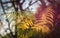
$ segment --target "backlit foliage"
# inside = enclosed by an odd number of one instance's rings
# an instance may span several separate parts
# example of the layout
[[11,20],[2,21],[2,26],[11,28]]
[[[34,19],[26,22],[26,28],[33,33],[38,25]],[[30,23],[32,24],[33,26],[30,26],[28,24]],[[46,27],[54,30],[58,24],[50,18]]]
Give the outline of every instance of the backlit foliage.
[[54,15],[55,13],[52,7],[53,6],[48,6],[48,7],[41,11],[38,11],[41,9],[38,8],[36,16],[37,15],[36,17],[37,21],[36,23],[40,25],[38,26],[42,26],[39,28],[42,28],[42,32],[45,33],[45,32],[48,33],[51,31],[54,25]]
[[[20,19],[17,22],[20,20],[20,22],[18,23],[18,25],[17,25],[17,29],[20,29],[18,30],[18,35],[20,38],[29,38],[30,37],[33,36],[34,31],[38,32],[38,31],[42,31],[42,33],[44,34],[44,33],[49,33],[51,31],[51,29],[49,29],[53,27],[53,17],[54,15],[53,15],[53,11],[51,11],[52,9],[51,7],[48,7],[43,12],[41,12],[42,13],[41,16],[39,20],[37,20],[37,18],[34,16],[34,14],[31,13],[31,12],[28,12],[29,14],[28,15],[24,12],[20,16],[18,19]],[[26,30],[28,31],[28,29],[31,29],[29,32],[26,32]],[[30,33],[31,30],[32,32]],[[23,34],[21,35],[21,33]],[[29,33],[28,35],[27,33]],[[31,36],[29,36],[30,34]],[[26,34],[24,35],[24,34]],[[33,31],[32,31],[33,30]],[[23,33],[22,33],[23,32]],[[26,32],[26,33],[25,32]],[[31,34],[32,34],[32,35]]]
[[[36,18],[36,16],[30,11],[27,12],[27,11],[24,11],[21,13],[21,12],[13,12],[13,13],[8,13],[8,14],[6,14],[7,17],[8,18],[9,22],[12,26],[10,28],[12,32],[12,28],[15,26],[17,27],[17,30],[16,31],[17,31],[17,36],[18,38],[29,38],[34,36],[35,37],[34,34],[36,35],[36,34],[38,35],[39,32],[39,35],[41,35],[41,33],[44,34],[44,33],[49,33],[51,31],[51,29],[49,29],[53,27],[53,16],[54,16],[54,13],[53,10],[51,9],[51,7],[47,7],[45,10],[41,12],[41,14],[38,15],[38,18]],[[42,32],[40,33],[40,31]],[[38,19],[38,18],[40,18]],[[12,24],[12,23],[14,23]],[[39,16],[40,16],[40,17]],[[43,35],[42,36],[43,36]]]

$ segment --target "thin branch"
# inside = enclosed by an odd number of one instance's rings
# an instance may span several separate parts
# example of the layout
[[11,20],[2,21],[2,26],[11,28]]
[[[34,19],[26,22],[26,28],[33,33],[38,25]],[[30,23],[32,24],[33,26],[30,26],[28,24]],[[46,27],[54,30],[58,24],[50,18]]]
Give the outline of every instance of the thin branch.
[[2,0],[0,0],[1,6],[3,10],[3,11],[5,15],[5,10],[3,5]]
[[32,1],[30,1],[29,5],[26,9],[25,7],[25,11],[27,9],[29,9],[29,7],[36,3],[37,2],[39,2],[37,0],[36,1],[32,3]]
[[39,1],[36,1],[31,4],[32,5],[34,4]]
[[30,4],[31,6],[32,0],[29,2],[29,6]]
[[44,0],[38,0],[43,4],[41,5],[46,6],[46,4]]
[[24,0],[22,0],[24,1],[20,4],[22,4],[26,1]]

